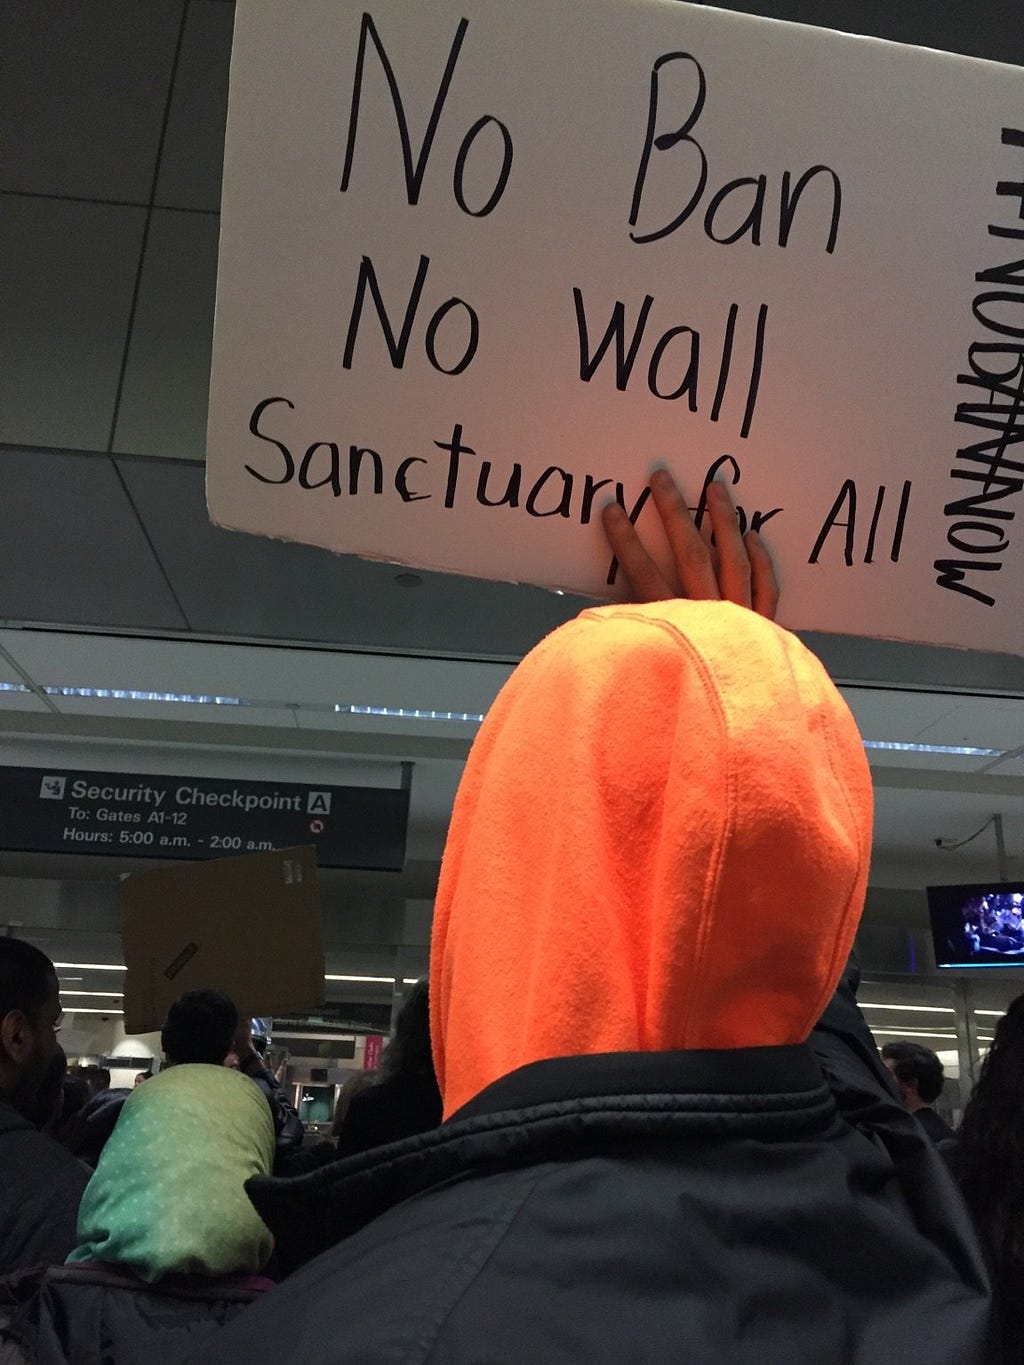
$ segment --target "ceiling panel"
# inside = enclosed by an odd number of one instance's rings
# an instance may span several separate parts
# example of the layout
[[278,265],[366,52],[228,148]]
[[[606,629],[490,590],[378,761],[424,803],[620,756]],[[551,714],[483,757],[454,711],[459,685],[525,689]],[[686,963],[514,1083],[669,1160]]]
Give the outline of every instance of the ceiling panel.
[[949,694],[849,687],[841,689],[864,739],[883,741],[913,742],[924,728],[933,723],[957,705],[957,699]]
[[395,566],[333,555],[324,550],[221,530],[210,524],[205,507],[204,470],[197,466],[162,461],[120,460],[120,466],[158,554],[195,631],[208,634],[329,642],[339,647],[517,658],[548,632],[589,604],[582,599],[515,584],[491,583],[438,574],[419,573],[420,586],[404,587],[396,579],[409,577]]
[[219,218],[213,215],[154,209],[149,230],[113,448],[118,451],[185,459],[204,459],[217,258]]
[[45,714],[53,714],[40,698],[31,693],[20,693],[0,692],[0,710],[14,710]]
[[234,5],[220,0],[194,0],[188,8],[180,56],[174,84],[155,197],[156,204],[210,210],[219,210],[223,153],[223,130],[225,126]]
[[1018,777],[1024,777],[1024,755],[1016,755],[1015,757],[997,762],[988,770],[993,774],[1004,775]]
[[991,757],[985,757],[949,754],[936,754],[911,751],[869,750],[868,757],[876,783],[883,781],[885,771],[895,769],[923,772],[958,772],[966,774],[979,772],[992,762]]
[[4,60],[0,94],[0,189],[121,201],[148,202],[184,0],[90,0],[6,0],[0,11],[0,51],[19,54],[19,60]]
[[873,36],[1017,64],[1024,64],[1024,31],[1019,0],[971,0],[971,4],[937,3],[932,0],[827,0],[732,0],[714,0],[719,7],[752,14],[833,28],[841,31]]
[[106,450],[125,343],[126,328],[145,221],[145,210],[106,205],[6,196],[0,201],[0,441],[16,444]]
[[[975,834],[995,812],[1003,815],[1007,847],[1018,863],[1024,862],[1024,796],[994,798],[990,796],[955,791],[901,790],[882,788],[875,791],[875,855],[885,848],[914,846],[935,855],[938,839],[960,842]],[[961,879],[959,865],[979,860],[991,864],[990,875],[996,875],[996,848],[994,832],[991,828],[959,850],[938,849],[939,866],[947,868],[950,883]]]
[[1024,699],[967,698],[959,701],[953,709],[920,732],[918,738],[925,743],[955,745],[975,745],[1008,750],[1016,749],[1024,745]]
[[58,613],[65,622],[99,625],[148,626],[173,630],[187,624],[177,609],[109,458],[33,450],[0,449],[0,483],[4,489],[0,510],[0,618],[46,620]]

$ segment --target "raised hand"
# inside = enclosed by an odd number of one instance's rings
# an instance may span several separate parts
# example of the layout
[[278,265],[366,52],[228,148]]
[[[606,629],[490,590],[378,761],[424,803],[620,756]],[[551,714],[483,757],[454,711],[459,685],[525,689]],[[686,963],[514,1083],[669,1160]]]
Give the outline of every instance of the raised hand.
[[728,600],[774,620],[780,594],[770,555],[756,532],[741,533],[727,485],[715,482],[707,488],[707,519],[699,532],[687,504],[669,472],[660,469],[650,478],[651,493],[673,556],[676,581],[668,581],[642,543],[625,510],[616,502],[603,509],[602,520],[609,546],[618,560],[634,602],[651,602],[680,596],[692,599]]

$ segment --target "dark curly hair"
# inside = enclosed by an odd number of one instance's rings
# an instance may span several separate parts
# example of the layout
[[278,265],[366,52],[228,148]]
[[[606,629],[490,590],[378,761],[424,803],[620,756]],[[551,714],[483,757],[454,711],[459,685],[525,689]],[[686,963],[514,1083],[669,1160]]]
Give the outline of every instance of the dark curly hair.
[[993,1042],[964,1113],[956,1148],[948,1159],[987,1243],[1001,1284],[1017,1296],[1024,1287],[1024,994],[1017,997],[997,1024]]

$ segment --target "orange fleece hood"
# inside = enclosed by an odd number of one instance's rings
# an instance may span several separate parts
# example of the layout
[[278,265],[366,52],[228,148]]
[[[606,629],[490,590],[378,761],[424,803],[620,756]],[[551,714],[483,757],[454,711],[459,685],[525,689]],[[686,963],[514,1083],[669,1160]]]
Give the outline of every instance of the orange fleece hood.
[[734,1048],[804,1042],[833,992],[851,947],[866,893],[873,800],[868,765],[854,719],[820,662],[791,633],[732,603],[676,601],[589,609],[547,637],[521,662],[492,705],[470,752],[454,806],[436,901],[431,954],[430,997],[433,1050],[446,1118],[494,1080],[529,1062],[559,1056],[621,1051]]

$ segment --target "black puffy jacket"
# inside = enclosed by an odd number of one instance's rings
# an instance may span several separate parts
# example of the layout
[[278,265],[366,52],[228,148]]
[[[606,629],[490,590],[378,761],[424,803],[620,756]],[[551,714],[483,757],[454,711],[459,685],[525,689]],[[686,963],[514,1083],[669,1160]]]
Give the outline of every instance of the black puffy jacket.
[[809,1046],[706,1052],[612,1054],[537,1062],[495,1082],[439,1129],[342,1162],[296,1181],[254,1180],[247,1185],[287,1264],[314,1257],[262,1303],[243,1313],[196,1362],[243,1365],[286,1358],[312,1365],[436,1362],[440,1365],[685,1362],[701,1365],[980,1365],[997,1359],[988,1273],[967,1211],[938,1154],[896,1099],[856,1007],[848,995],[833,1003]]
[[216,1280],[181,1276],[169,1277],[155,1285],[145,1284],[124,1268],[93,1263],[54,1267],[44,1273],[0,1283],[0,1362],[4,1365],[177,1365],[220,1331],[222,1327],[265,1292],[261,1281],[239,1277]]
[[77,1212],[90,1172],[53,1139],[40,1132],[10,1105],[0,1099],[0,1276],[35,1265],[61,1263],[76,1244]]

